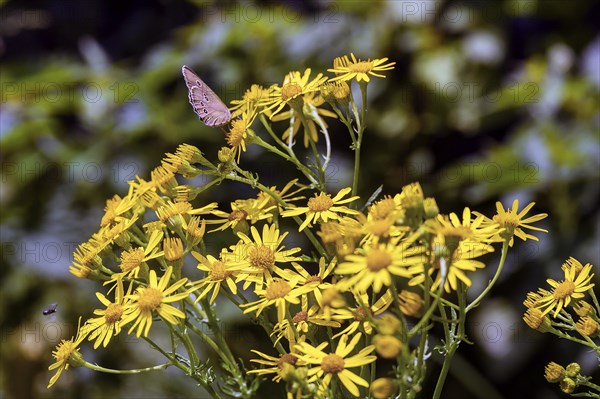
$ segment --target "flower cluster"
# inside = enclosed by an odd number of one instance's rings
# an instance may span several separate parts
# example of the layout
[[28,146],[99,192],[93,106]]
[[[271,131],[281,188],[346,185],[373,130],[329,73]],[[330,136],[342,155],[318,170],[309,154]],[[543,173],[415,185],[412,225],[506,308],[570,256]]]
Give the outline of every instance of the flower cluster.
[[[523,303],[527,309],[524,315],[523,319],[529,327],[540,332],[549,333],[592,349],[600,360],[600,305],[593,289],[595,285],[592,281],[594,275],[591,264],[583,264],[575,258],[571,257],[561,266],[563,277],[560,281],[548,279],[549,289],[540,288],[535,292],[529,292]],[[596,397],[600,392],[600,386],[591,383],[590,378],[580,375],[581,367],[576,363],[571,363],[565,368],[556,363],[552,362],[546,366],[545,375],[548,382],[559,384],[562,391],[570,394],[584,387],[589,388],[597,394],[589,392],[585,396]]]
[[[233,101],[231,126],[226,138],[229,146],[219,150],[217,165],[210,162],[198,148],[183,143],[144,179],[131,180],[127,196],[108,199],[99,231],[77,248],[70,271],[76,276],[102,282],[108,292],[95,294],[103,306],[81,325],[75,338],[61,343],[54,353],[58,373],[49,381],[51,386],[69,365],[107,371],[85,361],[77,349],[87,338],[95,348],[108,346],[114,337],[125,332],[142,338],[167,358],[167,363],[143,371],[176,366],[200,384],[212,397],[219,397],[217,390],[234,397],[252,397],[264,375],[273,375],[273,381],[284,383],[290,397],[336,398],[349,396],[383,398],[400,393],[417,392],[426,376],[424,362],[429,357],[427,333],[430,323],[440,323],[452,340],[446,342],[449,360],[463,338],[466,313],[476,307],[497,279],[514,236],[524,240],[538,238],[524,231],[546,231],[531,224],[546,218],[545,213],[527,217],[533,203],[520,210],[518,200],[508,209],[498,202],[496,214],[489,217],[465,207],[460,213],[441,214],[434,198],[425,196],[419,182],[411,183],[398,192],[368,199],[358,195],[358,162],[363,135],[368,83],[395,65],[386,58],[364,61],[352,55],[335,59],[332,79],[319,73],[311,79],[311,70],[289,73],[280,85],[264,88],[254,84],[239,101]],[[246,316],[263,327],[277,354],[268,354],[249,348],[258,358],[250,360],[262,367],[247,371],[233,354],[220,327],[218,312],[220,301],[231,301]],[[563,282],[551,281],[552,290],[532,294],[530,302],[541,318],[560,315],[592,287],[590,267],[569,261]],[[331,154],[328,126],[321,117],[337,118],[347,126],[357,160],[352,187],[331,191],[327,186],[324,173]],[[240,168],[241,155],[252,143],[289,161],[303,175],[280,188],[263,184],[256,175]],[[225,206],[212,202],[197,203],[200,194],[229,179],[259,191],[251,198],[237,198]],[[491,283],[468,304],[466,299],[472,275],[482,271],[498,246],[504,253]],[[196,335],[218,354],[223,374],[217,383],[211,367],[201,361],[190,335]],[[305,164],[294,154],[295,137],[302,126],[304,132],[303,145],[314,152],[314,159]],[[171,347],[162,349],[150,337],[156,322],[161,321],[170,335]],[[348,87],[358,83],[363,99],[360,112]],[[258,118],[273,143],[268,143],[251,128]],[[590,331],[595,315],[589,314],[580,319],[578,330]],[[213,180],[199,188],[185,182],[203,174]],[[290,119],[284,134],[275,134],[271,122]],[[305,242],[290,246],[289,236],[305,236]],[[206,244],[211,237],[222,244],[218,249]],[[324,157],[317,144],[325,147]]]

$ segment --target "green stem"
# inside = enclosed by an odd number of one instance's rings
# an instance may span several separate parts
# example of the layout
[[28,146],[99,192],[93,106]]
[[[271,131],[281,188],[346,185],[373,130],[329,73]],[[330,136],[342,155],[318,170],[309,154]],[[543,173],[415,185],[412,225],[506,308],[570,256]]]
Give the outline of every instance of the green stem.
[[600,392],[600,386],[591,382],[587,381],[588,380],[584,380],[578,383],[581,385],[584,385],[595,390]]
[[508,241],[505,240],[503,244],[500,261],[497,269],[495,274],[492,279],[482,293],[471,303],[465,308],[465,313],[467,313],[475,307],[479,305],[480,301],[487,295],[492,288],[499,277],[501,273],[506,260],[507,253],[509,248]]
[[151,367],[143,368],[139,369],[119,370],[105,368],[85,361],[83,367],[85,367],[95,371],[114,374],[136,374],[150,371],[161,370],[173,365],[171,362]]
[[360,82],[360,88],[362,97],[361,112],[361,116],[357,120],[358,128],[356,141],[354,141],[353,145],[355,153],[354,166],[354,170],[352,190],[352,196],[357,195],[358,189],[360,166],[360,153],[362,144],[363,134],[365,130],[366,126],[365,115],[366,117],[367,91],[367,83]]
[[462,282],[460,282],[457,291],[459,306],[460,307],[458,321],[458,332],[450,334],[448,329],[446,336],[446,345],[449,344],[438,379],[432,399],[439,399],[441,395],[450,366],[455,353],[458,348],[460,343],[465,335],[466,303],[466,288]]
[[282,151],[261,139],[258,135],[253,138],[254,143],[278,155],[284,159],[294,164],[305,176],[311,183],[317,187],[320,187],[317,177],[313,174],[311,170],[302,164],[297,158],[294,152],[279,139],[272,130],[262,115],[261,116],[261,120],[266,129],[278,144],[288,152],[288,154],[283,153]]

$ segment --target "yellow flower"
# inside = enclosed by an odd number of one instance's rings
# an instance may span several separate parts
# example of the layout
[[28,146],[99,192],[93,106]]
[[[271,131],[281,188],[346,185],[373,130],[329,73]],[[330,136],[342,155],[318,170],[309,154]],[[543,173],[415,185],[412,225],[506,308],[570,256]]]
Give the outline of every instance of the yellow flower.
[[567,267],[563,267],[564,275],[564,280],[560,282],[551,279],[547,279],[548,284],[550,284],[552,288],[551,292],[544,291],[540,299],[537,300],[536,305],[545,315],[553,309],[555,318],[561,310],[569,305],[571,300],[583,298],[586,292],[592,288],[595,284],[590,282],[594,275],[591,271],[592,265],[588,263],[578,273],[576,264],[572,263]]
[[360,292],[366,292],[368,288],[372,287],[375,293],[379,293],[384,286],[388,287],[393,284],[392,276],[407,277],[413,277],[409,271],[409,267],[421,267],[426,258],[424,254],[426,248],[422,246],[412,246],[412,240],[402,241],[396,239],[388,242],[375,245],[371,245],[358,249],[358,253],[346,256],[345,260],[336,269],[336,274],[352,275],[339,283],[344,287],[350,286]]
[[[280,190],[275,186],[269,187],[269,190],[276,195],[283,201],[287,203],[300,200],[306,197],[297,195],[306,188],[302,187],[292,190],[299,179],[292,179]],[[272,216],[277,216],[283,209],[282,205],[275,200],[271,195],[266,192],[262,191],[258,193],[256,200],[261,204],[264,204],[264,208],[268,208],[268,210]],[[271,223],[272,219],[268,217],[267,221]]]
[[112,279],[120,279],[124,277],[131,277],[138,278],[142,269],[148,266],[144,263],[148,260],[163,256],[164,252],[159,250],[158,245],[165,234],[161,230],[153,230],[150,234],[146,248],[140,247],[133,247],[122,252],[120,258],[120,265],[121,273],[117,273],[113,274]]
[[395,62],[386,63],[388,58],[369,60],[371,59],[365,60],[356,59],[353,53],[351,53],[351,60],[346,56],[338,58],[334,62],[334,68],[327,70],[330,72],[334,72],[337,76],[331,79],[331,81],[336,81],[341,80],[348,81],[354,79],[358,82],[364,81],[368,83],[370,79],[369,75],[377,77],[385,78],[385,76],[375,72],[380,72],[390,70],[394,68]]
[[321,220],[325,222],[332,219],[337,220],[341,219],[339,213],[352,214],[350,215],[358,214],[358,211],[340,205],[352,202],[359,198],[359,196],[341,199],[352,190],[348,187],[341,189],[335,197],[331,198],[331,195],[322,192],[309,199],[306,207],[293,207],[282,212],[280,216],[287,217],[297,216],[302,214],[306,214],[306,218],[299,228],[299,232],[308,226]]
[[417,293],[406,290],[402,290],[398,296],[400,306],[400,310],[404,315],[413,317],[420,315],[421,311],[423,307],[423,300],[421,296]]
[[376,356],[368,355],[374,350],[374,345],[368,345],[353,356],[348,356],[354,349],[361,338],[361,334],[357,333],[348,344],[349,335],[342,336],[334,353],[325,353],[323,350],[328,346],[328,342],[322,343],[315,347],[306,342],[299,343],[294,347],[302,354],[297,357],[308,364],[317,365],[309,369],[308,374],[310,382],[319,381],[320,385],[318,391],[322,392],[327,389],[333,377],[337,377],[342,384],[353,396],[358,397],[360,393],[357,385],[365,387],[369,386],[368,382],[353,372],[348,370],[371,363],[376,360]]
[[400,355],[401,352],[404,347],[404,345],[398,338],[393,335],[386,335],[378,334],[373,337],[373,342],[376,351],[378,355],[385,359],[391,359],[395,358]]
[[356,308],[348,309],[337,309],[335,317],[338,319],[352,319],[352,322],[342,331],[333,336],[334,339],[344,334],[351,334],[358,330],[361,326],[366,334],[371,334],[373,330],[373,325],[371,320],[385,311],[393,302],[391,293],[388,289],[376,302],[371,305],[369,303],[369,296],[365,293],[360,294],[354,293],[355,300],[358,305]]
[[133,193],[132,187],[131,186],[128,195],[123,198],[117,195],[115,195],[110,199],[106,201],[106,205],[104,209],[104,214],[102,218],[100,223],[100,227],[105,227],[110,225],[114,225],[118,220],[120,218],[124,217],[123,215],[133,208],[137,203],[138,198]]
[[311,325],[325,326],[337,328],[340,328],[340,323],[336,321],[328,320],[325,315],[320,314],[320,307],[316,304],[309,308],[308,307],[308,301],[303,298],[302,301],[302,310],[292,315],[292,326],[287,318],[279,322],[275,325],[271,334],[272,335],[276,335],[275,345],[282,338],[284,337],[289,341],[291,345],[295,344],[295,333],[303,335],[307,334]]
[[274,86],[273,89],[272,103],[267,108],[271,114],[271,118],[276,114],[281,111],[286,104],[300,112],[304,103],[303,97],[305,94],[317,91],[321,85],[327,81],[327,77],[320,73],[313,79],[309,81],[311,69],[306,69],[303,74],[297,71],[289,72],[284,79],[282,87]]
[[474,218],[472,218],[470,209],[467,207],[463,209],[462,222],[454,212],[449,215],[437,215],[435,220],[439,225],[429,229],[431,232],[444,235],[447,242],[449,237],[456,237],[457,240],[464,240],[489,243],[498,240],[493,237],[498,235],[502,230],[497,223],[485,223],[485,216],[481,214]]
[[236,282],[244,281],[243,289],[246,289],[253,282],[257,289],[262,289],[263,282],[270,282],[273,278],[274,273],[284,278],[285,273],[277,264],[302,260],[294,255],[300,251],[300,248],[293,248],[285,251],[282,242],[288,233],[281,234],[274,224],[272,225],[263,225],[262,237],[254,226],[251,227],[251,238],[241,232],[237,235],[242,239],[234,248],[234,253],[223,254],[223,259],[232,259],[236,262],[242,263],[245,267],[241,270]]
[[271,211],[277,207],[274,205],[269,205],[269,199],[264,197],[259,199],[252,198],[243,200],[239,199],[230,204],[232,211],[229,213],[219,210],[214,210],[210,213],[219,218],[205,221],[208,224],[220,224],[222,225],[208,232],[223,231],[230,227],[236,232],[248,232],[248,222],[253,224],[260,220],[269,220],[272,216]]
[[324,116],[332,118],[337,118],[336,114],[330,111],[320,107],[324,102],[323,98],[313,93],[306,93],[303,98],[304,103],[301,111],[304,115],[298,115],[298,111],[291,109],[270,118],[274,121],[280,121],[289,120],[290,126],[284,132],[282,138],[285,143],[292,143],[301,125],[304,129],[303,145],[307,148],[312,140],[315,144],[318,140],[317,124],[322,123],[325,128],[329,127],[320,116]]
[[252,359],[249,361],[271,367],[266,368],[250,370],[247,372],[260,375],[271,374],[276,374],[272,380],[278,382],[282,380],[282,372],[284,369],[285,365],[291,365],[293,368],[304,365],[304,362],[298,358],[297,354],[289,353],[284,354],[279,357],[274,357],[255,350],[250,350],[260,356],[263,359]]
[[89,240],[88,242],[84,242],[78,245],[73,255],[74,259],[72,264],[69,268],[70,273],[80,278],[87,278],[93,271],[97,271],[102,265],[102,261],[98,254],[103,248],[97,244],[94,240]]
[[286,318],[286,314],[289,313],[288,303],[299,304],[301,295],[305,294],[313,288],[309,286],[304,285],[296,287],[298,280],[288,281],[282,279],[278,279],[270,282],[264,290],[256,288],[255,292],[260,298],[259,300],[245,304],[239,305],[244,309],[244,313],[255,311],[257,318],[263,310],[271,305],[275,305],[277,312],[277,319],[279,323]]
[[150,270],[148,287],[138,287],[135,293],[130,297],[133,301],[132,306],[134,310],[123,320],[123,324],[127,324],[131,321],[135,320],[128,333],[129,335],[137,326],[136,336],[147,336],[151,326],[155,312],[166,321],[172,324],[178,324],[177,318],[184,319],[185,315],[182,311],[168,304],[178,301],[188,296],[189,292],[173,294],[175,292],[186,283],[187,278],[182,278],[169,287],[170,278],[174,269],[170,265],[162,277],[158,280],[155,270]]
[[[467,287],[471,287],[471,281],[464,271],[474,271],[485,267],[485,263],[474,259],[494,251],[493,247],[485,243],[473,241],[459,241],[457,246],[454,238],[438,234],[433,241],[431,259],[428,271],[429,276],[435,275],[431,290],[435,292],[444,278],[444,290],[448,293],[458,288],[458,280],[462,281]],[[414,286],[423,283],[425,279],[424,269],[423,266],[410,267],[410,272],[415,276],[409,281],[409,285]]]
[[200,270],[206,271],[208,274],[205,278],[191,283],[194,290],[205,288],[197,297],[196,302],[200,300],[212,290],[212,294],[210,298],[210,303],[212,304],[220,290],[222,284],[226,284],[233,294],[237,294],[237,287],[234,280],[235,276],[242,266],[235,263],[217,259],[210,255],[205,257],[196,252],[192,252],[193,257],[200,262],[196,267]]
[[397,389],[395,381],[391,378],[378,378],[371,383],[370,388],[371,393],[374,399],[388,399],[394,395]]
[[256,116],[256,113],[250,114],[243,113],[241,118],[232,120],[230,129],[226,136],[227,143],[232,149],[236,158],[236,162],[239,163],[241,152],[246,152],[246,142],[249,136],[251,139],[254,134],[250,128]]
[[69,340],[62,340],[56,347],[52,354],[56,361],[56,362],[49,366],[48,370],[58,369],[54,375],[51,378],[47,387],[50,388],[58,379],[64,370],[68,369],[70,365],[76,367],[80,366],[84,363],[84,359],[78,350],[79,345],[83,342],[89,332],[88,328],[85,324],[84,326],[78,325],[77,335]]
[[87,338],[91,341],[96,340],[94,344],[94,349],[98,348],[102,343],[103,348],[107,346],[112,337],[119,334],[123,325],[123,321],[134,309],[130,306],[131,300],[125,295],[130,295],[132,285],[130,285],[127,293],[124,292],[122,280],[118,279],[116,285],[115,301],[111,302],[101,293],[96,293],[97,297],[106,308],[102,310],[94,310],[94,314],[100,317],[90,319],[85,323],[88,325],[90,334]]
[[584,337],[593,337],[597,335],[600,329],[599,323],[589,316],[586,316],[579,319],[575,326],[576,330]]
[[252,114],[259,111],[267,104],[271,101],[273,94],[273,90],[275,86],[265,88],[257,84],[253,84],[244,94],[242,100],[235,100],[231,101],[232,106],[230,109],[232,112],[232,119],[243,114]]
[[554,362],[550,362],[545,368],[545,377],[548,382],[552,383],[556,383],[561,381],[565,376],[565,371],[564,367]]
[[285,275],[286,279],[292,279],[296,278],[301,281],[306,285],[309,285],[313,288],[308,292],[313,294],[317,302],[321,303],[322,297],[322,292],[333,285],[329,282],[324,281],[332,274],[334,267],[335,269],[337,261],[335,257],[327,266],[325,257],[321,257],[318,268],[318,272],[315,274],[310,274],[306,269],[296,262],[292,262],[292,265],[296,271],[286,270]]
[[[533,201],[518,213],[519,203],[518,199],[514,199],[511,210],[511,208],[504,209],[500,201],[496,203],[497,214],[493,216],[492,220],[486,219],[488,223],[496,223],[505,230],[499,233],[499,238],[509,240],[509,246],[513,246],[515,235],[525,241],[529,238],[538,242],[538,238],[530,234],[526,233],[523,229],[528,229],[536,231],[547,232],[547,230],[533,226],[530,224],[546,218],[548,215],[545,213],[524,218],[535,204]],[[481,215],[479,214],[475,212],[476,215]]]

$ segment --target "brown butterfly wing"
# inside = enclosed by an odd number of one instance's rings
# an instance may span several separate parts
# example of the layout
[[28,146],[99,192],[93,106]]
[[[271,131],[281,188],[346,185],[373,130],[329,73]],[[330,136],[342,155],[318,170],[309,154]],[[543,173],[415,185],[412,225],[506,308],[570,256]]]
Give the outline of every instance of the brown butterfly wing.
[[190,103],[202,122],[209,126],[221,126],[227,124],[231,119],[231,114],[228,108],[212,90],[188,67],[184,65],[182,68],[182,73],[188,89],[188,95]]

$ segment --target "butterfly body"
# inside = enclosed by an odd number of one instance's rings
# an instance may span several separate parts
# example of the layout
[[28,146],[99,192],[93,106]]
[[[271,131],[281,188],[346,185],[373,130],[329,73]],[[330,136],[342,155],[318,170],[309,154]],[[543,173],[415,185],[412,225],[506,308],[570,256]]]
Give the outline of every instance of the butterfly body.
[[209,126],[221,126],[227,124],[231,119],[231,115],[230,111],[217,95],[199,78],[197,74],[188,67],[184,65],[182,68],[182,73],[188,89],[188,98],[195,112],[203,123]]

